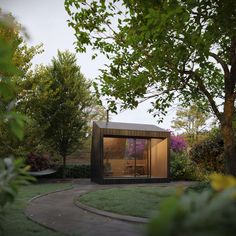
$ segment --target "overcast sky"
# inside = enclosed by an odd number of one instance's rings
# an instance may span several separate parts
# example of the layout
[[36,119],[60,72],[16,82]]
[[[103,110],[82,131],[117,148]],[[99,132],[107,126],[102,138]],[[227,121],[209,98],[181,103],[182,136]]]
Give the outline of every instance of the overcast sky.
[[[57,55],[57,49],[62,50],[68,49],[72,52],[75,52],[74,46],[75,38],[73,34],[73,30],[67,26],[67,21],[68,17],[64,7],[64,0],[0,0],[0,7],[5,11],[10,11],[25,28],[30,36],[29,45],[34,45],[43,43],[44,47],[44,53],[35,57],[33,63],[36,64],[42,63],[47,64],[51,61],[52,57]],[[128,110],[117,115],[112,115],[112,121],[122,122],[141,123],[154,124],[164,128],[169,129],[171,125],[171,121],[176,110],[172,109],[165,118],[163,123],[157,125],[156,119],[154,119],[152,115],[147,112],[149,105],[149,101],[144,104],[140,104],[138,108],[132,111]],[[99,68],[103,67],[104,58],[102,57],[92,61],[91,58],[91,53],[77,54],[78,63],[81,67],[82,72],[88,79],[94,79],[99,73]]]

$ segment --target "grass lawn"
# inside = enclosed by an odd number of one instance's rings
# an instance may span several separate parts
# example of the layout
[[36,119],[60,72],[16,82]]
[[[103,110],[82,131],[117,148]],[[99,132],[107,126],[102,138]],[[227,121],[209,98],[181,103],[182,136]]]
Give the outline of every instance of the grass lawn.
[[78,198],[78,201],[89,206],[106,211],[127,215],[145,217],[150,217],[158,208],[161,201],[165,198],[175,193],[176,189],[175,187],[126,187],[124,188],[116,188],[94,191],[96,192],[91,192],[83,195]]
[[51,192],[57,190],[64,189],[70,187],[71,185],[67,183],[55,183],[51,184],[47,183],[48,184],[34,184],[22,187],[14,203],[6,207],[6,213],[4,217],[3,226],[3,232],[0,231],[0,235],[7,236],[62,236],[63,234],[55,232],[37,224],[28,219],[24,214],[24,210],[28,202],[31,198],[40,194]]

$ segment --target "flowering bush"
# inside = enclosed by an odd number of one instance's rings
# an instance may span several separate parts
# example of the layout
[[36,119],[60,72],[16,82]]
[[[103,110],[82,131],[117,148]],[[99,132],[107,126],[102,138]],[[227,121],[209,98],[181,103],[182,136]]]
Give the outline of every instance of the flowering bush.
[[187,143],[186,142],[182,136],[178,135],[177,136],[171,135],[170,142],[171,140],[171,149],[175,152],[181,152],[187,147]]

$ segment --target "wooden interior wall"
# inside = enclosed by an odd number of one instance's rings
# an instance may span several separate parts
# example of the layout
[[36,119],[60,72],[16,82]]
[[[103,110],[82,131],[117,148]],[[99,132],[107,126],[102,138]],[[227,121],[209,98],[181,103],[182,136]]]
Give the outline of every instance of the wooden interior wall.
[[162,140],[160,139],[151,139],[151,173],[152,177],[163,178],[167,178],[168,176],[168,150],[167,139]]

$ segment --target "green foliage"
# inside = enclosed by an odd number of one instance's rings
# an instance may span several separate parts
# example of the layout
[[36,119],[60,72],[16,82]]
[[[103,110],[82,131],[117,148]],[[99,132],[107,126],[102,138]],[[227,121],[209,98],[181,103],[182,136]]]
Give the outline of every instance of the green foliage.
[[19,160],[14,160],[10,158],[3,158],[5,159],[0,159],[0,171],[1,169],[0,176],[0,209],[5,206],[8,202],[12,202],[14,200],[17,193],[19,189],[19,186],[27,184],[28,182],[33,180],[33,178],[28,175],[27,170],[28,172],[28,167],[25,167],[22,161],[23,160],[17,159]]
[[29,47],[26,44],[23,37],[26,35],[19,23],[15,21],[14,17],[10,14],[3,14],[0,8],[0,53],[1,57],[0,62],[0,130],[0,142],[1,148],[0,153],[0,157],[5,157],[12,154],[16,155],[16,148],[23,139],[25,123],[29,121],[26,116],[19,112],[16,107],[18,96],[21,90],[19,85],[21,81],[27,77],[30,72],[32,58],[37,54],[41,52],[41,46]]
[[45,66],[39,66],[31,77],[24,81],[23,86],[24,90],[20,98],[19,107],[20,110],[25,112],[32,119],[32,125],[28,126],[29,131],[30,133],[28,139],[32,142],[34,136],[36,142],[33,147],[38,147],[42,144],[47,152],[52,151],[63,157],[65,163],[66,156],[72,153],[79,147],[81,148],[88,134],[90,121],[100,112],[97,97],[90,91],[91,82],[85,79],[81,72],[76,60],[76,56],[68,51],[62,52],[58,51],[57,57],[52,59],[51,65]]
[[208,113],[207,113],[206,109],[202,109],[197,106],[198,105],[192,104],[189,108],[185,108],[181,107],[177,109],[176,115],[176,119],[172,120],[172,128],[184,132],[185,136],[187,137],[188,143],[192,145],[193,144],[197,142],[198,142],[200,133],[203,131],[206,125],[206,121],[210,118]]
[[171,152],[170,165],[170,175],[172,179],[177,180],[190,180],[192,175],[193,167],[187,155],[183,152],[179,153]]
[[171,179],[176,180],[204,180],[206,177],[206,173],[205,173],[190,159],[189,155],[185,152],[181,152],[177,153],[175,152],[171,152],[170,163],[170,173]]
[[0,158],[0,234],[2,229],[4,220],[5,207],[8,203],[12,203],[15,199],[20,187],[29,183],[29,182],[34,180],[34,178],[28,175],[28,167],[25,167],[23,162],[21,159],[15,160],[12,159],[14,158]]
[[[13,111],[13,107],[15,96],[16,96],[15,91],[15,87],[13,82],[12,77],[20,74],[19,68],[17,68],[13,61],[14,54],[16,50],[16,46],[15,48],[17,34],[14,33],[15,25],[14,18],[9,15],[4,15],[0,8],[0,53],[1,57],[0,64],[0,120],[0,127],[7,125],[14,135],[21,139],[23,138],[23,131],[24,120],[22,116]],[[11,32],[13,37],[8,39],[5,34]]]
[[90,178],[90,165],[66,165],[65,170],[63,170],[63,168],[62,166],[57,169],[57,172],[50,176],[47,177],[51,178],[62,178],[63,176],[63,171],[64,171],[65,177],[68,178]]
[[[182,107],[187,107],[195,102],[198,107],[203,108],[207,107],[217,118],[221,125],[222,133],[225,144],[225,156],[227,160],[226,170],[235,175],[236,169],[235,152],[236,148],[233,140],[233,129],[232,125],[235,99],[236,79],[236,42],[235,38],[236,32],[236,0],[178,1],[152,1],[114,0],[110,1],[98,0],[65,0],[65,6],[66,10],[70,17],[69,26],[73,28],[75,32],[77,51],[85,53],[88,46],[94,51],[95,58],[98,51],[108,58],[109,64],[103,69],[96,88],[99,93],[106,96],[110,109],[116,112],[119,103],[123,109],[136,107],[142,101],[151,100],[152,107],[149,111],[154,113],[154,116],[162,115],[161,119],[177,99]],[[224,109],[222,113],[219,109],[219,101],[223,102]]]
[[152,220],[149,225],[149,231],[148,235],[155,236],[189,235],[194,236],[225,236],[223,235],[231,236],[235,235],[236,226],[235,223],[236,206],[235,201],[236,188],[230,188],[220,192],[215,192],[211,189],[208,188],[200,192],[187,191],[189,192],[179,195],[173,196],[165,200],[161,205],[157,217]]
[[222,139],[218,136],[219,137],[209,138],[197,144],[192,147],[189,153],[189,155],[192,161],[198,165],[201,169],[206,171],[209,172],[224,172],[224,162],[225,162],[223,154],[223,143]]
[[[190,1],[151,1],[147,4],[143,4],[142,1],[104,1],[100,0],[86,1],[79,1],[67,0],[64,5],[70,17],[69,26],[75,30],[77,51],[86,52],[86,46],[91,46],[96,57],[98,51],[104,54],[111,62],[102,72],[100,79],[102,87],[101,93],[110,97],[109,102],[114,111],[118,99],[122,101],[123,107],[136,107],[139,101],[150,97],[156,100],[152,102],[154,109],[163,112],[171,105],[176,97],[185,105],[189,105],[192,100],[196,101],[199,105],[207,102],[206,94],[200,83],[205,89],[210,91],[210,95],[214,97],[221,97],[224,92],[222,71],[217,67],[217,63],[212,62],[209,57],[216,57],[229,58],[229,51],[231,40],[234,34],[235,14],[232,10],[228,12],[235,5],[235,1],[229,1],[223,5],[220,0],[213,3],[209,1],[198,2]],[[226,21],[233,27],[229,30],[230,26],[224,27]],[[224,15],[222,22],[218,20],[219,15]],[[216,55],[212,55],[212,48],[216,49]],[[221,31],[214,31],[220,27]]]
[[[22,75],[21,67],[17,64],[20,60],[15,63],[14,57],[20,49],[21,39],[18,26],[14,19],[11,15],[4,15],[0,8],[0,131],[1,129],[0,136],[1,149],[5,149],[5,146],[1,139],[4,136],[7,140],[12,138],[12,136],[21,141],[24,133],[23,129],[26,118],[24,115],[17,113],[14,108],[16,96],[16,89],[14,79]],[[3,214],[3,209],[6,204],[14,200],[20,186],[34,179],[27,174],[27,167],[24,166],[21,160],[14,160],[10,158],[5,158],[5,155],[0,155],[0,219]],[[8,133],[8,135],[3,135],[4,134]],[[0,225],[2,222],[1,218]]]

